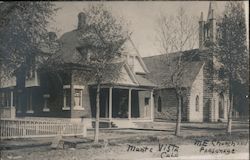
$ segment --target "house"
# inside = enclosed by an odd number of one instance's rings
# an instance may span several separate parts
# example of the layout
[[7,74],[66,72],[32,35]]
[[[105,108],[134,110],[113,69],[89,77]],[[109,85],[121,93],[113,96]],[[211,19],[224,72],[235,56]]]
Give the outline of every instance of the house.
[[147,77],[159,87],[154,91],[155,99],[155,118],[161,118],[173,120],[176,119],[178,102],[175,91],[175,87],[171,80],[171,77],[176,70],[172,69],[176,67],[180,56],[181,56],[182,60],[181,64],[182,74],[179,84],[183,91],[181,99],[181,104],[182,120],[192,122],[209,122],[226,121],[229,105],[229,92],[226,88],[227,84],[222,82],[221,75],[224,71],[220,69],[220,65],[213,54],[208,48],[211,44],[216,43],[217,30],[216,21],[216,7],[215,3],[211,2],[210,3],[207,20],[203,21],[203,12],[201,15],[199,22],[199,48],[180,52],[142,58],[149,69],[150,73]]
[[[61,48],[51,55],[49,59],[55,63],[60,64],[55,68],[51,70],[47,70],[43,67],[39,68],[35,67],[31,69],[29,74],[25,78],[23,73],[17,74],[12,84],[1,85],[1,95],[2,108],[15,108],[17,117],[50,117],[67,118],[76,121],[83,121],[89,124],[95,117],[96,84],[88,81],[84,73],[91,69],[91,68],[83,62],[88,60],[88,52],[82,52],[83,45],[79,37],[81,35],[80,30],[85,24],[85,16],[83,12],[78,15],[78,28],[62,35],[57,41]],[[129,127],[129,122],[138,121],[153,121],[154,117],[153,88],[157,86],[145,77],[149,72],[140,55],[130,38],[125,44],[125,51],[118,59],[115,65],[120,71],[118,80],[114,81],[107,81],[101,85],[100,100],[100,120],[115,123],[118,127],[124,124],[119,122],[127,121],[126,125]]]

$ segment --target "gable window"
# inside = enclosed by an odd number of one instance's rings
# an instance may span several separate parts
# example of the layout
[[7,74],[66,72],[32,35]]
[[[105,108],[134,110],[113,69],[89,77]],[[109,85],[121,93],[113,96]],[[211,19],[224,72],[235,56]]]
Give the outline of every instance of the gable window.
[[198,113],[199,111],[199,96],[197,94],[195,104],[195,109]]
[[157,110],[158,112],[162,112],[162,106],[161,97],[159,97],[158,100],[158,106]]
[[128,55],[128,63],[131,69],[133,70],[134,66],[134,61],[135,57],[133,56]]

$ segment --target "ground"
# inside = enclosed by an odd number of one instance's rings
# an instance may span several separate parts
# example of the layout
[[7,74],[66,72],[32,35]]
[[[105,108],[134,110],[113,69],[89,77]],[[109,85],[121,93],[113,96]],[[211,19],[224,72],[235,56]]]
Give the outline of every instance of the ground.
[[[186,123],[182,124],[182,135],[179,137],[173,136],[175,123],[159,122],[154,122],[150,123],[142,123],[138,125],[145,129],[137,130],[127,129],[105,130],[101,130],[100,139],[101,143],[95,144],[90,142],[93,138],[93,131],[89,130],[87,139],[69,137],[65,138],[67,141],[78,142],[75,148],[66,147],[63,149],[51,149],[50,145],[46,145],[38,147],[26,147],[18,149],[13,148],[9,150],[1,150],[1,160],[17,159],[22,160],[100,160],[104,160],[147,159],[170,159],[170,156],[178,156],[171,159],[204,159],[204,157],[207,159],[248,159],[249,139],[248,134],[249,132],[248,123],[236,122],[233,123],[233,132],[230,136],[225,134],[226,123]],[[52,141],[54,139],[48,138],[32,139],[21,140],[23,139],[2,141],[2,144],[31,144],[39,142],[45,144]]]

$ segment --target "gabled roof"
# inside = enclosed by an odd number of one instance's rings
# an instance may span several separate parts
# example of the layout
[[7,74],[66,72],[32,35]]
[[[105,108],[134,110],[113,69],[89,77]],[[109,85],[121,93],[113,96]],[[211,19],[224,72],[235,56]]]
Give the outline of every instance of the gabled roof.
[[157,85],[161,88],[173,88],[174,86],[171,80],[171,76],[176,72],[176,67],[178,62],[178,58],[182,53],[182,60],[181,64],[182,72],[182,78],[180,82],[181,86],[184,87],[191,87],[194,81],[202,66],[205,62],[199,57],[202,53],[199,49],[195,49],[193,50],[186,51],[184,52],[180,52],[168,54],[159,55],[148,57],[144,57],[143,59],[148,68],[149,68],[150,74],[147,75],[147,78]]
[[125,50],[123,54],[126,55],[135,56],[136,58],[135,60],[137,61],[138,59],[138,62],[143,71],[143,72],[140,73],[149,73],[149,71],[147,67],[143,61],[141,56],[132,39],[131,38],[130,36],[127,41],[124,43],[125,47]]
[[128,86],[143,87],[156,87],[156,85],[146,78],[145,75],[140,75],[134,74],[130,67],[129,66],[126,62],[127,61],[123,61],[115,64],[113,65],[116,65],[116,68],[119,68],[120,72],[119,78],[116,80],[115,81],[110,79],[107,76],[107,78],[103,84],[109,84],[111,83],[115,85],[124,85]]
[[[81,54],[78,50],[78,48],[83,47],[84,47],[85,44],[81,41],[79,35],[81,35],[82,34],[80,30],[76,29],[76,30],[71,31],[64,34],[61,37],[58,41],[60,44],[60,48],[56,53],[51,56],[51,59],[63,64],[79,64],[84,65],[84,62],[85,63]],[[147,87],[155,87],[156,85],[154,84],[141,75],[136,75],[131,69],[128,64],[125,59],[125,61],[121,62],[115,62],[118,68],[125,74],[127,81],[123,81],[120,78],[120,82],[116,82],[126,85],[138,86]],[[147,73],[149,72],[140,55],[134,45],[131,39],[130,38],[127,42],[127,45],[128,43],[130,47],[129,47],[125,45],[125,50],[137,56],[139,63],[142,67],[146,74]],[[105,83],[111,83],[111,80],[107,79]]]

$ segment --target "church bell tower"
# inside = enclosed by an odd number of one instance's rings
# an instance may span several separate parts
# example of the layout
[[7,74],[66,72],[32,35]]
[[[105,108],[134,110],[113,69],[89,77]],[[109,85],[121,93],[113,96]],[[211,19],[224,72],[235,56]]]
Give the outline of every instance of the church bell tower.
[[216,2],[210,2],[208,11],[207,20],[205,21],[203,16],[203,12],[201,12],[201,15],[199,21],[199,48],[202,49],[210,46],[215,43],[216,43],[216,36],[217,28],[216,21],[218,17],[216,15],[217,7]]

